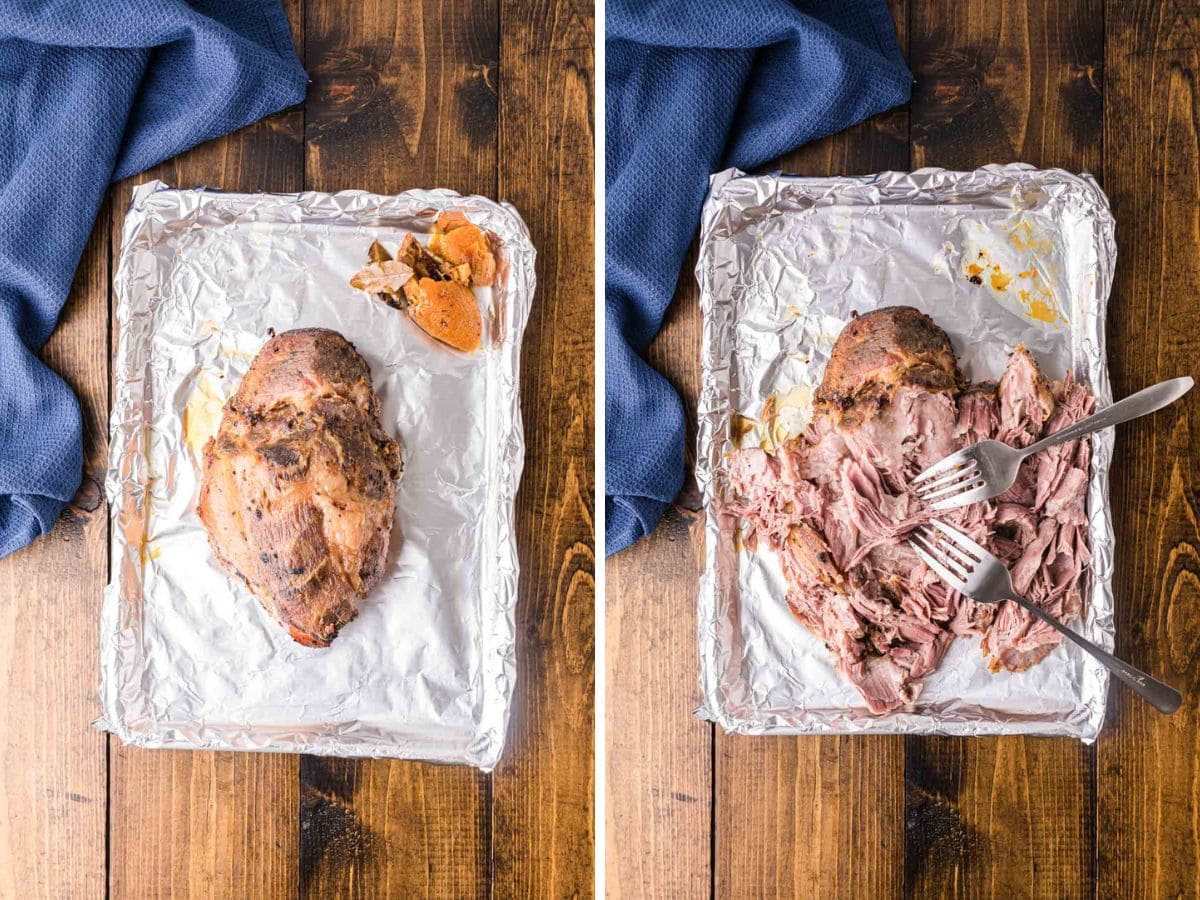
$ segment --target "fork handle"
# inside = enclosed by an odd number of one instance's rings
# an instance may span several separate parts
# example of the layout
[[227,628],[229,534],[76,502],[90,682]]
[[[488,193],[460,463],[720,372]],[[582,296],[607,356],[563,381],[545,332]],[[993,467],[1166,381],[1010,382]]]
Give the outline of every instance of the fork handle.
[[1193,379],[1185,376],[1156,384],[1135,393],[1067,427],[1032,444],[1023,451],[1022,459],[1048,447],[1063,443],[1159,410],[1185,395],[1193,386]]
[[1010,598],[1037,617],[1050,625],[1080,646],[1103,664],[1112,674],[1145,699],[1160,712],[1168,715],[1175,712],[1181,705],[1182,699],[1179,691],[1115,657],[1067,627],[1056,619],[1022,597],[1013,594]]

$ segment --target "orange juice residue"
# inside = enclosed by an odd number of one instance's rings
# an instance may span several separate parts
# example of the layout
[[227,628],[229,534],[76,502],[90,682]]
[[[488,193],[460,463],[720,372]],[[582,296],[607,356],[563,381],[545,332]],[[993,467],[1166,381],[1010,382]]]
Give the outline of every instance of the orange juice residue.
[[1010,235],[1011,242],[1016,249],[1024,251],[1032,250],[1042,252],[1049,252],[1052,247],[1051,241],[1043,235],[1035,234],[1032,225],[1028,222],[1022,221],[1014,228]]
[[1029,316],[1036,320],[1046,322],[1053,322],[1056,317],[1054,310],[1049,306],[1040,300],[1035,300],[1030,304]]

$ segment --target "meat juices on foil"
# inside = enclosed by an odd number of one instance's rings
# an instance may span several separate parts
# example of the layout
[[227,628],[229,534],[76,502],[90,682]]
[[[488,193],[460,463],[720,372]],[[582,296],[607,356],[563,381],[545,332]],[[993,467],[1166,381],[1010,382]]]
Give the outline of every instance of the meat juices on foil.
[[[912,703],[956,635],[979,635],[990,670],[1021,671],[1039,662],[1062,640],[1058,633],[1014,604],[980,605],[948,588],[907,546],[908,533],[935,516],[906,486],[912,477],[958,448],[990,437],[1023,447],[1088,415],[1095,404],[1090,392],[1071,379],[1048,383],[1025,348],[1015,349],[999,382],[963,387],[949,339],[933,320],[911,307],[888,307],[854,318],[838,337],[816,397],[813,421],[806,432],[771,454],[757,448],[735,451],[728,467],[734,500],[728,511],[741,518],[744,544],[753,551],[761,543],[780,554],[792,611],[835,657],[838,670],[856,687],[872,713],[884,713]],[[937,514],[991,550],[1010,567],[1016,590],[1051,614],[1068,621],[1081,615],[1080,575],[1090,559],[1085,508],[1091,445],[1077,440],[1046,450],[1025,462],[1011,490],[993,500]]]

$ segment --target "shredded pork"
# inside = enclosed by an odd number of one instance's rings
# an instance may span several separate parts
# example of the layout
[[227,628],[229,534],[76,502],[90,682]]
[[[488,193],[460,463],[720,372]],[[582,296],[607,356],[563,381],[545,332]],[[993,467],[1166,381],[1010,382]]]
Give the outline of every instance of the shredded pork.
[[[907,535],[934,515],[906,486],[913,476],[955,450],[988,437],[1023,447],[1090,414],[1095,403],[1087,389],[1070,379],[1048,382],[1023,346],[1013,352],[1001,380],[963,389],[946,337],[925,315],[897,306],[854,319],[838,339],[818,399],[815,418],[805,434],[772,453],[759,449],[736,450],[730,461],[731,514],[740,520],[744,544],[751,550],[763,547],[779,552],[789,586],[788,605],[805,626],[824,641],[840,672],[854,685],[874,714],[910,706],[956,636],[982,636],[982,649],[991,670],[1021,671],[1039,662],[1061,641],[1059,634],[1014,604],[980,605],[948,588],[906,545]],[[1090,559],[1085,508],[1091,446],[1078,440],[1046,450],[1025,462],[1013,488],[993,500],[937,514],[987,547],[1010,567],[1017,591],[1066,622],[1082,614],[1080,576]]]

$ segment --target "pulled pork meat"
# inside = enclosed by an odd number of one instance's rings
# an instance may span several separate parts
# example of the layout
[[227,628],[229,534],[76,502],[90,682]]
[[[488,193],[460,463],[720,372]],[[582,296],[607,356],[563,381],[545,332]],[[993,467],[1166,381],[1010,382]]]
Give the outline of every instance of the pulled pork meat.
[[[930,318],[909,307],[890,307],[852,319],[837,340],[814,406],[814,419],[806,433],[770,453],[761,449],[739,449],[730,458],[729,475],[733,501],[725,509],[740,521],[744,544],[753,551],[762,545],[779,553],[789,586],[788,605],[805,626],[824,641],[840,672],[854,685],[874,714],[910,705],[956,635],[982,635],[982,650],[990,670],[1021,671],[1041,661],[1061,640],[1059,634],[1011,602],[993,606],[978,604],[951,589],[907,547],[908,534],[935,514],[907,488],[912,477],[957,449],[988,437],[1023,447],[1088,415],[1095,404],[1090,392],[1070,378],[1049,383],[1025,347],[1015,349],[999,382],[963,388],[949,340]],[[1025,462],[1014,485],[999,498],[936,514],[988,548],[1010,567],[1016,590],[1059,619],[1068,621],[1082,614],[1081,574],[1090,560],[1085,507],[1091,445],[1077,440],[1045,450]]]

